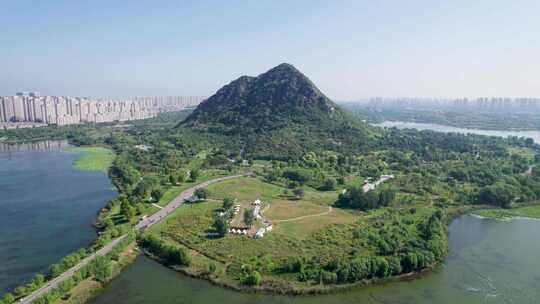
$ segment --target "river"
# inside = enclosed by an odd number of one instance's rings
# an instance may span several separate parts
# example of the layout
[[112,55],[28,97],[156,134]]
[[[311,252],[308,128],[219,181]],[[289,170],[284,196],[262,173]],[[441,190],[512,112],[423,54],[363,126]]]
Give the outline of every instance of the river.
[[72,166],[77,155],[63,150],[69,145],[64,141],[44,141],[27,144],[10,145],[0,142],[0,295],[32,278],[36,273],[46,271],[49,265],[75,250],[88,244],[97,236],[92,224],[97,213],[116,193],[106,173],[79,171]]
[[495,136],[504,137],[513,136],[531,138],[537,143],[540,143],[540,131],[509,131],[489,130],[477,129],[465,128],[461,128],[437,124],[396,121],[387,121],[377,124],[373,124],[374,126],[385,127],[395,127],[399,129],[406,129],[429,130],[441,132],[449,132],[467,134],[473,134],[491,136]]
[[450,253],[444,264],[434,272],[424,274],[418,278],[381,284],[328,295],[294,297],[277,295],[241,293],[214,286],[203,280],[194,279],[175,272],[145,257],[140,257],[106,287],[97,297],[90,301],[91,304],[164,303],[208,304],[217,302],[226,303],[300,304],[337,303],[429,304],[436,303],[447,304],[464,303],[537,303],[540,296],[540,264],[537,259],[540,254],[540,242],[537,235],[540,230],[540,221],[521,219],[506,221],[479,218],[471,216],[463,216],[453,221],[449,228]]

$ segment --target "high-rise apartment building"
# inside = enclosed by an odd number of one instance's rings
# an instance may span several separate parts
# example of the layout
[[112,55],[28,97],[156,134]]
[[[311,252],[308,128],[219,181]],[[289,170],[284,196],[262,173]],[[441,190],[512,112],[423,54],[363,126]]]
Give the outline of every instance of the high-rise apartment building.
[[149,118],[163,112],[175,111],[196,105],[202,101],[205,97],[138,97],[127,99],[98,99],[75,97],[42,96],[37,92],[21,92],[13,96],[0,97],[0,123],[21,122],[30,122],[63,125],[86,123],[96,123],[118,121],[125,121]]

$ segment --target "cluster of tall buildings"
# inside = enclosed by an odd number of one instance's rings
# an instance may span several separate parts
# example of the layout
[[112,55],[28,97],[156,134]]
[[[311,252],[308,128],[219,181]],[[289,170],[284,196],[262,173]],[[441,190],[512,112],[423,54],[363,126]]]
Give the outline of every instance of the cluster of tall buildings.
[[149,118],[163,112],[176,111],[199,104],[205,98],[200,96],[152,97],[138,97],[126,99],[99,99],[80,97],[41,96],[38,92],[24,92],[11,96],[0,97],[0,123],[7,128],[10,124],[19,126],[46,125],[50,124],[63,125],[87,123],[96,123],[133,120]]

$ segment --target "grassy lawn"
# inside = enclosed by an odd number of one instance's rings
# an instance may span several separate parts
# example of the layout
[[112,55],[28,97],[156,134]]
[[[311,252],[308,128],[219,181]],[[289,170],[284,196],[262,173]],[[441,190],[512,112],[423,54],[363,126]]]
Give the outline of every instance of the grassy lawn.
[[111,165],[115,157],[115,155],[113,151],[109,149],[101,147],[72,147],[67,149],[67,151],[79,154],[74,163],[75,168],[79,170],[90,171],[107,171]]
[[259,179],[246,177],[240,177],[242,178],[233,179],[210,185],[207,189],[210,191],[210,198],[217,199],[222,199],[227,196],[233,197],[240,201],[253,201],[259,198],[264,201],[269,201],[275,198],[279,198],[282,193],[283,189],[279,186],[262,182]]
[[[330,213],[324,215],[305,218],[293,221],[281,222],[276,223],[276,227],[274,233],[282,235],[290,235],[300,239],[308,238],[311,234],[333,225],[338,224],[351,224],[358,218],[349,211],[334,208]],[[328,210],[326,207],[323,212]]]
[[[227,196],[233,197],[240,201],[249,201],[251,202],[257,199],[260,199],[265,202],[270,203],[277,200],[286,200],[294,203],[299,202],[290,198],[290,191],[288,188],[289,194],[287,196],[282,192],[287,189],[281,186],[264,182],[256,178],[242,177],[240,178],[225,181],[211,185],[207,188],[210,192],[210,198],[215,199],[222,199]],[[305,195],[300,202],[304,201],[319,205],[327,206],[333,204],[338,196],[337,192],[322,192],[306,187],[304,187]]]
[[311,203],[305,200],[291,200],[280,199],[272,201],[269,209],[265,211],[264,215],[271,220],[283,220],[297,218],[303,216],[322,213],[328,211],[328,207],[326,207],[316,204]]
[[170,202],[184,190],[186,188],[181,185],[182,186],[172,186],[165,191],[165,192],[157,204],[157,205],[161,206],[165,206],[166,205]]

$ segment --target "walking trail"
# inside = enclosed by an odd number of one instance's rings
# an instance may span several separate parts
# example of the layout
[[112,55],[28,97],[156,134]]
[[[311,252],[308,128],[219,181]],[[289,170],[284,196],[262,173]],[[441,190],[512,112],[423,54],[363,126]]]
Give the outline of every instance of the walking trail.
[[329,206],[327,211],[317,214],[307,215],[289,219],[278,220],[274,220],[272,221],[277,223],[282,222],[289,222],[301,220],[308,218],[315,217],[323,216],[328,214],[332,212],[333,210],[334,209],[330,206]]

